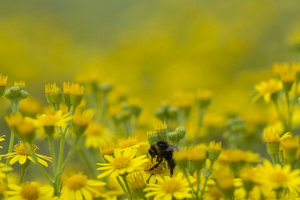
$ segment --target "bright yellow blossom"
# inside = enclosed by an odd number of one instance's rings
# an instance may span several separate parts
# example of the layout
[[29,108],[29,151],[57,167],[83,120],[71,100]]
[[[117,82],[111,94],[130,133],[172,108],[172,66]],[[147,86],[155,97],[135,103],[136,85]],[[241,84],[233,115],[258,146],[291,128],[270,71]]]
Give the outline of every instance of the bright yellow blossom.
[[269,129],[265,129],[263,133],[263,138],[265,142],[270,143],[279,143],[280,141],[279,132],[277,130]]
[[[157,179],[158,177],[163,178],[164,176],[168,176],[170,172],[169,171],[169,170],[165,168],[162,164],[158,165],[158,167],[154,168],[152,167],[155,166],[158,162],[156,157],[149,160],[149,161],[145,163],[142,171],[141,172],[144,179],[146,181],[151,184],[155,184],[157,181]],[[151,169],[153,170],[150,170]]]
[[131,137],[127,138],[129,139],[123,140],[119,140],[118,145],[117,143],[117,147],[121,149],[121,150],[125,150],[127,148],[138,148],[142,145],[147,145],[149,144],[145,141],[143,141],[139,142],[137,138]]
[[[15,152],[2,155],[5,159],[10,158],[11,158],[9,164],[12,165],[16,162],[18,161],[20,165],[23,165],[26,161],[31,160],[34,164],[35,162],[31,156],[30,156],[23,143],[21,141],[13,147]],[[38,162],[46,167],[48,167],[48,163],[43,160],[52,161],[52,158],[38,154],[37,154],[34,152],[36,154]],[[34,144],[34,151],[38,148],[35,145]]]
[[27,97],[27,98],[21,101],[20,100],[19,107],[20,105],[19,111],[25,115],[34,116],[41,111],[42,107],[42,104],[38,101],[37,100],[30,98],[32,97]]
[[66,122],[72,119],[72,116],[69,116],[69,113],[67,113],[63,115],[63,113],[60,109],[53,114],[47,113],[49,114],[43,114],[39,116],[38,116],[36,120],[31,118],[25,118],[26,120],[33,121],[35,126],[37,127],[54,126],[64,126]]
[[94,115],[95,114],[91,111],[93,110],[86,110],[82,111],[81,109],[76,109],[75,113],[73,117],[73,124],[81,127],[87,127],[88,125],[91,121]]
[[3,76],[1,73],[0,76],[0,87],[5,87],[6,85],[8,76]]
[[281,81],[279,81],[275,79],[270,79],[270,80],[266,82],[264,81],[259,84],[255,85],[255,90],[259,92],[253,99],[254,102],[258,100],[259,98],[263,97],[265,102],[270,102],[271,98],[271,96],[281,90],[283,86]]
[[[145,197],[148,197],[155,196],[154,199],[161,200],[183,199],[187,198],[191,198],[192,196],[190,192],[191,189],[187,180],[184,178],[182,173],[178,173],[177,175],[172,178],[168,176],[163,177],[165,178],[157,177],[158,183],[156,184],[148,184],[146,189],[143,190],[147,192],[148,192]],[[147,191],[152,191],[150,192]]]
[[108,131],[106,129],[103,125],[92,122],[88,125],[88,126],[85,132],[85,137],[86,135],[85,142],[85,146],[88,148],[93,148],[95,149],[99,147],[99,145],[100,145],[107,141],[109,137],[108,135]]
[[89,200],[93,200],[92,195],[99,194],[99,193],[96,189],[96,187],[103,186],[107,184],[105,183],[100,181],[88,179],[87,176],[81,173],[76,173],[67,178],[66,179],[63,183],[62,191],[62,195],[59,200],[84,200],[82,199]]
[[270,188],[271,189],[279,189],[290,188],[295,189],[299,187],[300,183],[300,175],[299,177],[300,170],[298,169],[292,171],[290,165],[286,165],[283,167],[279,164],[275,164],[275,166],[273,166],[270,162],[266,160],[263,164],[258,166],[258,172],[256,177],[256,181],[260,184]]
[[8,188],[11,190],[6,192],[6,194],[10,196],[5,200],[55,200],[59,199],[57,197],[53,197],[53,188],[50,186],[44,186],[41,184],[33,182],[29,182],[19,186],[20,185],[10,184],[9,183]]
[[110,143],[105,143],[101,145],[99,145],[100,153],[101,151],[102,156],[108,155],[112,155],[114,153],[115,147],[115,142],[108,142]]
[[74,95],[78,96],[82,96],[84,93],[84,87],[82,84],[81,86],[78,84],[72,83],[72,84],[69,82],[64,82],[63,85],[63,93],[66,94]]
[[98,174],[98,179],[106,176],[110,174],[113,176],[121,175],[127,172],[128,173],[135,171],[138,168],[144,163],[147,162],[147,158],[145,158],[146,156],[144,155],[134,158],[136,154],[137,150],[136,148],[132,149],[128,148],[126,149],[125,149],[123,155],[120,150],[121,149],[115,149],[114,152],[114,157],[113,157],[109,155],[105,155],[104,158],[110,162],[108,163],[98,163],[96,164],[102,166],[97,169],[98,170],[107,170],[99,175]]

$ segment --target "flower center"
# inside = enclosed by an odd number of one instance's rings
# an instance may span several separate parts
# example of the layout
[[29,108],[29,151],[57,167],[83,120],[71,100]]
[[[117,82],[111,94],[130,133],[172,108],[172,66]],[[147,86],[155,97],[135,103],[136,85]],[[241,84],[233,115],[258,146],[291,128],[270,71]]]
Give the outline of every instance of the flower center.
[[85,186],[87,181],[87,177],[85,175],[81,174],[77,174],[73,175],[67,179],[66,186],[71,190],[76,190],[80,189]]
[[22,155],[29,156],[29,154],[26,149],[24,145],[22,144],[24,143],[19,142],[21,143],[19,143],[14,146],[14,150],[18,155]]
[[129,166],[131,162],[131,158],[130,157],[120,156],[121,157],[117,157],[113,162],[114,163],[112,163],[115,169],[120,169],[125,168]]
[[37,186],[35,185],[30,184],[23,186],[23,188],[20,193],[20,194],[24,199],[29,200],[37,200],[39,197],[39,191]]
[[164,170],[163,165],[159,165],[159,166],[151,170],[150,169],[158,162],[154,162],[154,163],[150,161],[151,162],[146,163],[144,166],[144,171],[153,175],[156,174],[161,174],[163,171]]
[[137,144],[138,142],[138,140],[134,138],[129,138],[129,139],[122,141],[119,142],[118,145],[119,148],[124,148],[133,146]]
[[287,175],[280,172],[274,172],[272,173],[271,173],[269,177],[271,181],[272,180],[274,182],[281,184],[285,183],[288,179]]
[[180,181],[172,179],[170,180],[168,180],[163,183],[162,184],[162,190],[166,192],[167,193],[173,193],[177,191],[181,188],[181,184]]

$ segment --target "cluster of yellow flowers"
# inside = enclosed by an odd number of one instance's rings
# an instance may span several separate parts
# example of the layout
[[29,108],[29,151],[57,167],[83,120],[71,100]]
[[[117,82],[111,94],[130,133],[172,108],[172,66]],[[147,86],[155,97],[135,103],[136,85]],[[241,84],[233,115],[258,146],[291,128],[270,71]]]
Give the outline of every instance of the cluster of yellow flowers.
[[[101,82],[96,78],[85,80],[79,83],[64,82],[62,91],[56,83],[45,85],[45,97],[50,106],[43,108],[42,103],[30,98],[24,82],[15,82],[14,86],[6,88],[7,76],[0,75],[0,98],[4,96],[11,101],[11,112],[4,118],[11,131],[9,138],[1,136],[0,141],[9,141],[7,153],[0,155],[7,163],[0,163],[0,199],[13,200],[17,199],[30,200],[58,199],[65,200],[120,199],[161,199],[165,200],[180,199],[254,199],[300,199],[300,172],[298,165],[300,150],[299,136],[296,134],[298,126],[294,120],[298,115],[297,102],[300,91],[299,85],[300,77],[300,64],[284,64],[274,64],[273,70],[276,78],[255,85],[256,95],[252,100],[257,104],[264,104],[260,100],[261,96],[266,103],[273,102],[277,113],[277,125],[266,124],[266,120],[254,121],[249,131],[243,118],[237,115],[228,115],[226,126],[214,125],[214,120],[220,122],[219,118],[210,116],[209,109],[212,99],[212,92],[208,90],[199,90],[195,93],[176,93],[170,104],[163,102],[155,112],[155,117],[159,120],[150,130],[148,122],[143,121],[141,99],[129,98],[125,90],[117,91],[108,83]],[[21,170],[17,182],[10,177],[17,162]],[[42,176],[32,176],[31,168],[32,164],[36,165]],[[38,151],[50,153],[50,157],[38,154]],[[263,140],[267,145],[262,145]]]

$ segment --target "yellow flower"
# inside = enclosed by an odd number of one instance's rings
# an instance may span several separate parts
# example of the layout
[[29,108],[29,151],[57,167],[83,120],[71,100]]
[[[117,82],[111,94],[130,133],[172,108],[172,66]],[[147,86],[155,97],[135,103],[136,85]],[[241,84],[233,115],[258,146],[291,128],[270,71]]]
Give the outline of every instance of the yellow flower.
[[56,83],[52,83],[54,84],[49,84],[45,85],[45,95],[48,103],[51,104],[55,105],[57,106],[61,101],[62,93],[61,95],[60,87],[59,89],[56,85]]
[[106,176],[110,174],[113,176],[121,175],[127,172],[128,173],[135,171],[138,168],[144,163],[148,161],[145,155],[140,156],[136,158],[134,158],[136,154],[137,150],[136,148],[132,149],[129,148],[125,149],[123,155],[120,150],[121,149],[115,149],[114,152],[114,157],[113,157],[109,155],[105,155],[104,158],[110,162],[108,163],[96,163],[101,166],[96,170],[107,170],[96,177],[101,178]]
[[6,87],[7,80],[8,76],[3,76],[1,73],[0,76],[0,87]]
[[53,195],[53,188],[50,186],[44,186],[38,183],[32,182],[28,182],[30,183],[26,183],[21,186],[13,184],[9,184],[8,187],[11,190],[6,192],[6,194],[10,196],[9,197],[5,199],[10,200],[52,200],[59,199],[56,197],[52,197]]
[[[3,136],[0,136],[0,142],[3,141],[5,141],[4,136],[5,138],[5,135],[1,135]],[[3,148],[1,145],[0,148]]]
[[101,151],[102,156],[108,155],[112,155],[114,153],[115,147],[115,142],[108,142],[110,143],[105,143],[101,145],[99,145],[100,153]]
[[155,165],[158,163],[157,158],[156,156],[155,158],[153,158],[146,163],[145,162],[144,167],[142,171],[141,172],[144,179],[146,181],[151,184],[155,184],[157,182],[157,178],[163,178],[164,176],[168,176],[170,172],[169,171],[168,169],[167,169],[161,164],[157,167],[151,170],[150,169]]
[[78,96],[82,96],[84,93],[84,87],[82,84],[81,86],[78,84],[72,83],[72,84],[69,82],[64,82],[63,85],[63,93],[66,94],[74,95]]
[[132,173],[128,175],[127,180],[132,190],[137,190],[142,189],[145,185],[145,181],[141,173],[142,172],[135,172],[137,173]]
[[54,84],[49,84],[45,85],[45,92],[46,94],[51,93],[56,93],[60,91],[60,88],[57,87],[56,83],[52,83]]
[[[217,185],[223,193],[226,198],[231,199],[233,197],[234,193],[235,186],[234,185],[234,174],[229,171],[225,169],[217,169],[219,170],[214,170],[212,174],[215,181]],[[231,198],[229,198],[230,196]]]
[[0,180],[3,180],[6,176],[7,172],[9,172],[13,170],[11,167],[6,166],[6,164],[2,163],[0,163]]
[[96,189],[96,187],[106,185],[106,183],[99,181],[95,180],[87,179],[87,176],[81,173],[76,173],[67,178],[66,179],[63,184],[62,191],[62,195],[59,200],[80,200],[84,199],[88,200],[92,200],[92,195],[99,194],[99,193]]
[[33,99],[30,97],[29,97],[25,99],[21,101],[20,100],[19,107],[20,105],[19,111],[25,115],[35,116],[36,114],[40,112],[42,108],[42,104],[38,101]]
[[139,142],[137,138],[129,137],[128,139],[124,140],[120,140],[117,145],[117,147],[121,149],[121,150],[125,150],[127,148],[138,148],[142,145],[147,145],[149,144],[145,141],[143,141]]
[[298,188],[299,184],[300,184],[299,169],[298,169],[291,171],[291,169],[290,165],[285,165],[283,168],[280,164],[276,164],[274,167],[269,161],[265,160],[263,164],[258,166],[258,170],[256,182],[260,184],[264,185],[273,189],[293,188],[294,189]]
[[73,124],[74,124],[81,127],[87,127],[91,121],[94,115],[92,111],[93,110],[87,110],[83,111],[80,109],[76,109],[73,119]]
[[154,199],[161,200],[167,200],[178,199],[191,198],[192,196],[190,193],[190,188],[188,182],[185,178],[182,177],[183,173],[178,173],[177,175],[172,178],[168,176],[166,176],[163,178],[159,177],[157,178],[158,182],[158,184],[148,184],[146,189],[143,190],[146,191],[151,191],[146,194],[146,197],[155,196]]
[[6,87],[7,80],[7,76],[2,76],[4,75],[0,74],[0,97],[3,95]]
[[39,116],[38,116],[36,120],[31,118],[25,118],[26,120],[33,121],[35,126],[37,127],[54,126],[64,126],[66,122],[72,119],[72,116],[69,116],[69,113],[63,114],[62,110],[58,110],[53,114],[49,113],[47,114],[43,114]]
[[23,122],[23,117],[20,113],[16,113],[14,114],[10,114],[9,116],[5,116],[5,120],[9,127],[12,128],[17,128],[15,127]]
[[68,107],[73,106],[79,106],[82,101],[83,96],[84,92],[84,86],[82,85],[72,83],[72,85],[69,81],[68,83],[64,82],[63,85],[64,101],[65,103]]
[[265,142],[270,143],[280,143],[280,141],[279,132],[277,130],[269,129],[265,129],[263,134],[263,138]]
[[[23,143],[21,141],[13,147],[15,152],[2,155],[5,159],[10,158],[12,158],[11,159],[9,163],[11,165],[18,161],[20,165],[22,165],[28,160],[33,161],[31,162],[35,163],[32,157],[30,156]],[[53,158],[37,154],[34,152],[38,158],[37,157],[38,162],[46,167],[48,167],[48,163],[43,160],[46,160],[51,162]],[[34,151],[38,148],[34,145],[33,144]]]
[[76,109],[75,113],[73,117],[73,131],[78,137],[82,135],[85,131],[92,119],[94,114],[93,113],[91,110],[87,110],[83,111],[80,109]]
[[88,148],[98,148],[99,146],[99,145],[108,140],[107,131],[103,125],[92,122],[88,125],[88,126],[85,132],[86,139],[85,140],[85,146]]
[[270,102],[271,98],[271,96],[281,90],[283,86],[281,81],[279,81],[275,79],[270,79],[270,80],[266,82],[264,81],[259,84],[255,85],[255,90],[259,92],[253,99],[254,102],[258,100],[259,98],[263,97],[266,103]]

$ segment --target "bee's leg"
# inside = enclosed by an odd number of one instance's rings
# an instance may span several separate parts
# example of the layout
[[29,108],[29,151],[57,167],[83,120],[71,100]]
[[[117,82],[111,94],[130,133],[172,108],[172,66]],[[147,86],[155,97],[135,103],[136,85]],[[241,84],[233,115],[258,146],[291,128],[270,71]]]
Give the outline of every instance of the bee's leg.
[[148,170],[153,170],[153,169],[158,167],[161,162],[162,162],[163,158],[160,158],[160,159],[157,164],[156,164],[151,168]]
[[174,167],[175,169],[176,164],[173,158],[170,160],[168,160],[168,167],[170,170],[170,175],[172,178]]

